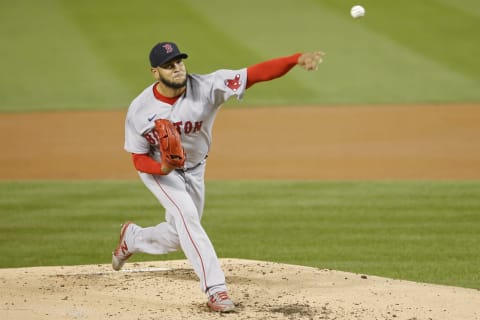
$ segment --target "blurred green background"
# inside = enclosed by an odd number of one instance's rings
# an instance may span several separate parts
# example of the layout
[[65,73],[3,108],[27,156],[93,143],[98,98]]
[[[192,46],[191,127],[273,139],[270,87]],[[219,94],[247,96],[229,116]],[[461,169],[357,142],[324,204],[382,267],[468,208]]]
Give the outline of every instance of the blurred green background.
[[328,55],[317,74],[294,69],[290,75],[263,86],[254,86],[246,95],[242,105],[433,103],[480,102],[480,43],[480,2],[476,0],[381,0],[363,0],[367,13],[363,19],[352,19],[348,11],[357,2],[342,0],[285,0],[241,1],[187,0],[175,1],[141,0],[134,1],[19,0],[0,2],[0,24],[2,58],[0,62],[0,111],[59,109],[122,109],[127,107],[133,97],[152,81],[148,63],[148,52],[155,43],[166,40],[177,42],[181,49],[190,54],[187,65],[191,73],[207,73],[219,68],[240,68],[271,58],[301,51],[322,50]]
[[[420,281],[480,289],[480,213],[480,183],[472,181],[428,182],[352,182],[292,181],[208,181],[206,205],[202,223],[214,245],[219,257],[271,261]],[[143,227],[155,225],[163,219],[164,211],[140,181],[34,181],[28,182],[0,182],[0,268],[45,265],[65,265],[111,263],[111,253],[117,244],[121,223],[130,219]],[[164,255],[135,254],[128,262],[185,259],[181,251]]]

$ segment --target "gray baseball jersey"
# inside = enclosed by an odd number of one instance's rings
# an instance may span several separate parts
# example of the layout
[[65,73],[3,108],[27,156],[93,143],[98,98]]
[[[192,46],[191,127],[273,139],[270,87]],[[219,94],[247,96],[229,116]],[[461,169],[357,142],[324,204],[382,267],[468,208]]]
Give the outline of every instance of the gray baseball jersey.
[[168,104],[157,99],[153,93],[154,84],[145,89],[131,104],[127,114],[125,126],[125,150],[131,153],[143,154],[148,153],[156,160],[160,161],[160,152],[158,146],[158,139],[154,126],[154,120],[162,118],[167,119],[174,123],[180,131],[182,143],[186,153],[186,168],[193,167],[202,161],[208,154],[212,138],[212,129],[215,117],[219,107],[232,96],[241,99],[244,93],[246,84],[246,69],[239,70],[221,70],[205,75],[190,74],[187,78],[187,90],[173,105]]

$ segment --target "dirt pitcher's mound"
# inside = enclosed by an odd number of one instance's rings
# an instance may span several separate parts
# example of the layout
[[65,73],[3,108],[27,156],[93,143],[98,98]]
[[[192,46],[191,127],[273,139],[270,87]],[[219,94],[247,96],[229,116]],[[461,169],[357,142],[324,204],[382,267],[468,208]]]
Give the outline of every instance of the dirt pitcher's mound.
[[231,295],[237,305],[237,312],[222,316],[211,312],[206,308],[206,298],[200,291],[198,279],[186,260],[127,264],[122,272],[114,272],[109,265],[70,266],[66,267],[42,267],[11,269],[0,269],[0,318],[12,320],[23,319],[199,319],[307,319],[405,319],[413,320],[434,319],[480,319],[480,294],[478,290],[418,283],[307,267],[246,260],[225,259],[220,260],[226,273]]

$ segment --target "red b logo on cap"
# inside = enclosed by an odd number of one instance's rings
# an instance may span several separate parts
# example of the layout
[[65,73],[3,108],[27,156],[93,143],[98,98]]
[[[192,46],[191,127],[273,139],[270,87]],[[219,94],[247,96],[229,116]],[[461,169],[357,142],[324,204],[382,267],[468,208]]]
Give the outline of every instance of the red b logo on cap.
[[172,45],[167,43],[168,44],[165,44],[162,46],[165,50],[168,55],[170,53],[173,52],[173,48]]

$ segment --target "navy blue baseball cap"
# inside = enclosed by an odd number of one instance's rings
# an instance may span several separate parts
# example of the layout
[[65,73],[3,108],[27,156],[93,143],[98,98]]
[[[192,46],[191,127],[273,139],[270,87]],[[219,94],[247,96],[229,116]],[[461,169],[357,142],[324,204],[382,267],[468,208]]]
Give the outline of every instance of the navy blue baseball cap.
[[172,42],[162,42],[155,45],[152,49],[150,53],[150,63],[152,67],[156,67],[162,65],[171,61],[176,58],[181,58],[183,59],[188,58],[188,55],[184,53],[181,53],[176,44]]

